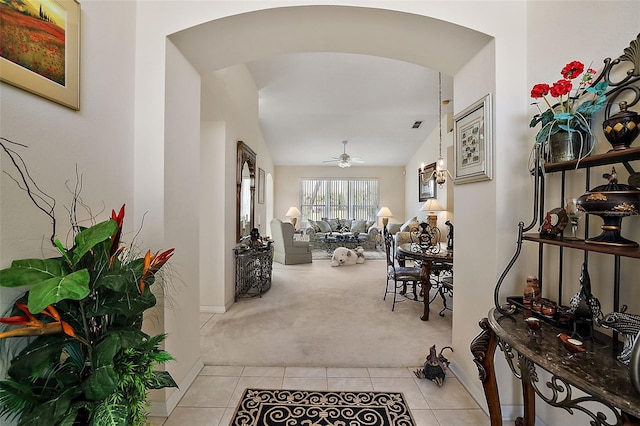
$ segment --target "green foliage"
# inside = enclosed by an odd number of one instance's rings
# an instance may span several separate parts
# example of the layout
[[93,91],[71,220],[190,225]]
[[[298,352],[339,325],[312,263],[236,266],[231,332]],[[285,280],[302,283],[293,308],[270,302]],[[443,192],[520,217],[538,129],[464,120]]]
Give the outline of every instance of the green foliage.
[[[27,304],[29,312],[14,307],[11,318],[24,318],[21,336],[37,335],[11,361],[6,378],[0,381],[0,418],[18,419],[18,425],[56,425],[71,426],[82,423],[94,425],[144,425],[148,414],[147,391],[177,385],[167,372],[153,370],[173,358],[159,347],[165,335],[150,337],[141,331],[143,313],[157,303],[151,289],[157,272],[172,255],[172,249],[154,257],[149,253],[141,259],[118,247],[124,209],[118,214],[112,213],[112,219],[81,230],[74,238],[74,246],[67,251],[59,241],[54,242],[62,257],[51,259],[15,260],[10,267],[0,271],[0,287],[28,287],[18,302]],[[0,337],[13,337],[16,330],[11,330]]]

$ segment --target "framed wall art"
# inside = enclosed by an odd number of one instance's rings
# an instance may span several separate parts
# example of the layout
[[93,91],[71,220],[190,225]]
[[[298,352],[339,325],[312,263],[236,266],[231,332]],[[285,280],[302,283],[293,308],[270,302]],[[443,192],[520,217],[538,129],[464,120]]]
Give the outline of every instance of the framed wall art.
[[74,0],[41,0],[37,2],[0,2],[0,13],[2,17],[2,43],[0,47],[0,80],[75,110],[79,110],[80,20],[80,4]]
[[456,184],[488,180],[492,179],[492,122],[491,99],[490,93],[454,117],[454,180]]
[[264,204],[265,200],[264,201],[265,193],[265,172],[263,169],[259,168],[258,179],[258,203],[260,204]]
[[418,174],[419,202],[424,202],[431,198],[436,198],[436,187],[437,189],[435,174],[436,166],[436,162],[424,166],[418,169]]

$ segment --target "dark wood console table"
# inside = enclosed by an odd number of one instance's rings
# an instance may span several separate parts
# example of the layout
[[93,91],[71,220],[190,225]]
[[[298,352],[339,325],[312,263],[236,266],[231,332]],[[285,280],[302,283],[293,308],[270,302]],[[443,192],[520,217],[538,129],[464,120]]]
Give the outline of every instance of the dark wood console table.
[[[517,420],[516,425],[533,426],[535,422],[535,394],[546,403],[564,409],[571,413],[580,411],[590,416],[592,425],[640,425],[640,394],[636,392],[631,383],[628,368],[617,360],[610,343],[612,339],[597,338],[595,342],[585,341],[587,352],[577,354],[571,358],[566,357],[568,352],[557,337],[558,333],[569,331],[543,323],[540,336],[536,338],[530,337],[522,314],[502,315],[495,308],[489,311],[488,317],[480,321],[481,333],[471,342],[471,349],[484,389],[492,426],[502,426],[502,419],[499,395],[494,366],[495,347],[500,347],[514,375],[521,380],[524,404],[524,417]],[[552,375],[549,382],[541,384],[536,370],[538,366]],[[590,411],[594,406],[585,407],[584,402],[598,402],[598,412]],[[571,393],[574,388],[583,391],[588,396],[575,396]]]
[[453,261],[453,252],[448,250],[441,250],[437,253],[433,253],[416,249],[416,244],[410,243],[405,243],[398,246],[396,250],[398,256],[420,261],[422,266],[421,273],[421,285],[424,296],[423,298],[424,308],[423,314],[420,319],[424,321],[429,321],[429,306],[430,302],[429,293],[431,289],[431,283],[430,276],[432,272],[440,270],[451,270]]

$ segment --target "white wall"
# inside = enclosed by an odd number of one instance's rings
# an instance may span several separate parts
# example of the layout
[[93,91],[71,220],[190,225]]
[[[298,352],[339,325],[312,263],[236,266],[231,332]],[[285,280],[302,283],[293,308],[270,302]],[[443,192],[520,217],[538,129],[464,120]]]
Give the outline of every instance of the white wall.
[[[165,147],[170,129],[180,129],[165,112],[167,107],[167,35],[200,23],[262,8],[309,4],[313,1],[264,1],[260,2],[192,1],[139,1],[82,1],[81,111],[75,112],[7,85],[0,83],[0,118],[2,136],[31,145],[24,155],[36,180],[63,205],[71,198],[63,182],[74,177],[76,163],[83,176],[83,199],[101,219],[124,202],[129,208],[125,224],[130,236],[145,218],[140,243],[156,249],[184,244],[187,239],[179,235],[184,205],[174,204],[181,183],[166,185],[173,161],[164,157],[174,149]],[[495,168],[493,181],[455,186],[456,216],[456,285],[463,289],[455,293],[453,334],[456,372],[477,398],[483,398],[468,351],[469,340],[478,332],[477,322],[493,304],[492,287],[515,247],[516,223],[529,215],[526,163],[534,132],[527,129],[531,114],[529,94],[531,84],[552,79],[557,67],[573,59],[598,60],[605,56],[618,55],[640,28],[638,1],[564,2],[450,1],[397,2],[391,0],[376,2],[374,6],[434,17],[486,33],[496,40],[463,68],[454,72],[454,109],[459,111],[488,92],[495,94]],[[256,109],[251,108],[251,123],[238,122],[239,114],[229,116],[224,129],[202,129],[202,143],[224,136],[224,145],[215,145],[226,166],[221,176],[197,161],[191,133],[182,167],[199,171],[200,178],[215,179],[208,202],[223,206],[224,223],[218,230],[219,241],[206,248],[211,254],[224,253],[225,257],[205,272],[197,266],[186,274],[180,309],[198,311],[199,286],[192,284],[198,273],[224,279],[224,292],[213,295],[215,307],[227,305],[232,281],[231,249],[235,240],[235,141],[256,142],[259,166],[271,173],[274,168],[259,163],[267,156],[255,126]],[[6,267],[12,258],[40,255],[49,233],[48,223],[6,176],[0,176],[0,265]],[[374,55],[384,51],[397,58],[414,56],[415,63],[445,63],[444,56],[433,55],[433,45],[414,50],[391,42],[365,44],[371,40],[358,37],[358,20],[352,20],[353,37],[343,38],[355,52],[361,46]],[[197,348],[197,327],[185,321],[174,322],[167,344],[179,362],[188,364]],[[230,55],[218,55],[225,68],[246,57],[237,47],[241,39],[211,38],[211,45]],[[253,59],[269,48],[271,53],[293,40],[303,49],[307,39],[287,33],[277,45],[254,44]],[[519,290],[528,271],[519,268],[510,275],[504,294]],[[196,362],[192,365],[168,366],[178,382],[188,381]],[[539,406],[538,413],[551,424],[563,424],[550,418],[560,411]],[[186,76],[189,89],[195,77],[181,64],[170,72]],[[183,252],[186,257],[205,249],[195,239]],[[501,397],[506,406],[519,402],[517,392],[509,392]],[[349,1],[349,5],[367,7],[370,1]],[[185,259],[176,267],[191,267],[193,260]],[[625,295],[637,298],[636,292],[624,286]],[[5,307],[9,296],[2,290],[0,297]],[[258,19],[247,28],[259,32]],[[195,225],[188,225],[185,236],[193,234]],[[415,35],[425,26],[417,19]],[[60,224],[64,223],[64,209],[59,209]],[[191,209],[197,210],[199,205],[190,198]],[[275,205],[274,218],[282,215]],[[194,181],[193,192],[202,191]],[[623,228],[634,220],[625,218]],[[560,31],[571,23],[571,31]],[[100,212],[103,201],[107,211]],[[3,156],[2,168],[8,167]],[[344,4],[336,1],[323,4]]]

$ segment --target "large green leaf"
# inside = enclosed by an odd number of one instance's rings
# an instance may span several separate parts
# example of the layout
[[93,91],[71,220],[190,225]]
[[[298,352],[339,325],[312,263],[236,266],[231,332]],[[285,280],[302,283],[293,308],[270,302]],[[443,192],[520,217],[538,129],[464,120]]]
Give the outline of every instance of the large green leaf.
[[134,317],[148,309],[156,305],[156,297],[146,288],[143,294],[133,293],[124,293],[108,291],[103,292],[96,304],[88,307],[87,315],[96,316],[120,314],[129,317]]
[[129,408],[125,405],[112,403],[108,401],[105,401],[95,407],[95,409],[92,417],[91,426],[128,426]]
[[78,387],[63,390],[52,398],[43,402],[21,417],[20,425],[38,426],[45,425],[53,425],[57,424],[68,415],[71,402],[76,397],[82,392]]
[[90,400],[98,401],[108,397],[117,387],[118,383],[118,377],[112,365],[107,365],[94,369],[92,373],[82,384],[86,398]]
[[92,364],[95,369],[107,365],[114,365],[114,358],[118,352],[122,348],[119,335],[116,333],[109,333],[96,345],[92,352]]
[[73,250],[72,265],[75,266],[80,261],[83,256],[98,244],[110,238],[117,230],[118,226],[116,222],[112,219],[99,223],[78,233],[75,238],[75,246]]
[[127,268],[128,269],[119,269],[108,272],[104,274],[96,281],[95,288],[104,287],[117,292],[125,292],[138,291],[139,281],[142,274],[142,267],[137,271],[132,270]]
[[178,387],[178,386],[172,377],[168,372],[164,371],[153,371],[152,376],[146,384],[148,389],[160,389],[168,387]]
[[61,353],[63,347],[74,339],[65,335],[44,335],[36,338],[25,348],[21,351],[19,355],[12,360],[8,372],[9,375],[17,380],[27,380],[36,372],[43,371],[44,367],[54,363],[59,362]]
[[90,278],[89,273],[85,268],[65,276],[57,276],[41,282],[33,286],[29,293],[28,304],[29,310],[33,313],[37,313],[41,311],[49,305],[53,304],[65,299],[80,300],[86,297],[90,293],[89,284]]
[[65,262],[61,259],[26,259],[13,261],[11,267],[0,271],[0,286],[7,287],[16,287],[30,285],[35,285],[46,280],[67,275],[70,271]]

